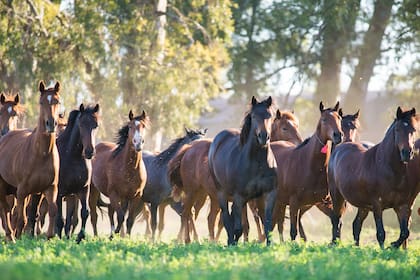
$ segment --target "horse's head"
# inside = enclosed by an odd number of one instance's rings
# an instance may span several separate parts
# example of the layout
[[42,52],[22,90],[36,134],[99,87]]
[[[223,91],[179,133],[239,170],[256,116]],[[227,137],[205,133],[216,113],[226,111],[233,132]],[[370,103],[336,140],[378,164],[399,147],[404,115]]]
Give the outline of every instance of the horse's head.
[[353,116],[352,114],[344,115],[341,108],[339,110],[339,114],[341,118],[342,118],[341,123],[342,130],[344,134],[344,138],[343,142],[355,142],[358,134],[357,130],[360,126],[359,117],[359,109]]
[[45,88],[45,84],[42,80],[39,84],[39,90],[41,94],[40,97],[40,119],[44,126],[47,133],[54,133],[56,130],[59,111],[60,97],[59,93],[60,89],[60,83],[56,82],[55,86],[51,88]]
[[270,138],[273,119],[272,114],[272,100],[271,96],[259,103],[254,96],[252,98],[251,105],[251,109],[245,118],[244,124],[241,133],[240,140],[243,145],[247,140],[248,136],[253,137],[255,136],[258,144],[262,146],[266,146],[269,142]]
[[418,125],[416,116],[416,112],[415,107],[407,111],[403,111],[399,106],[396,115],[395,126],[394,128],[395,142],[399,150],[401,161],[406,163],[414,157],[414,145],[416,134],[416,128]]
[[321,100],[319,107],[321,113],[321,117],[318,124],[319,136],[321,142],[322,140],[325,144],[329,140],[331,140],[333,144],[338,144],[342,142],[343,134],[341,126],[341,118],[338,112],[339,102],[336,103],[335,107],[331,108],[324,109],[324,106]]
[[275,118],[272,124],[271,139],[272,141],[276,141],[283,140],[291,142],[297,145],[303,142],[303,140],[299,132],[299,122],[295,115],[291,112],[282,112],[277,109]]
[[12,100],[6,100],[6,98],[5,94],[1,93],[0,98],[0,102],[2,106],[0,109],[0,136],[4,136],[6,134],[11,130],[12,130],[16,129],[17,123],[17,117],[18,115],[21,111],[21,107],[19,102],[20,98],[18,93]]
[[148,123],[148,117],[144,110],[140,116],[134,117],[134,113],[130,110],[129,115],[129,121],[130,119],[128,126],[129,130],[128,135],[128,140],[132,142],[133,145],[136,152],[140,152],[143,148],[145,135],[145,131]]
[[67,125],[67,121],[65,117],[65,112],[61,113],[59,113],[59,116],[57,122],[57,136],[62,133],[65,129]]
[[192,130],[192,129],[185,128],[185,133],[186,133],[185,137],[185,141],[186,143],[190,143],[191,142],[202,138],[206,135],[207,131],[207,128],[203,129]]
[[79,108],[79,128],[80,136],[83,147],[83,154],[86,159],[90,159],[94,156],[95,152],[95,143],[96,133],[98,125],[98,120],[99,104],[93,107],[86,107],[82,103]]

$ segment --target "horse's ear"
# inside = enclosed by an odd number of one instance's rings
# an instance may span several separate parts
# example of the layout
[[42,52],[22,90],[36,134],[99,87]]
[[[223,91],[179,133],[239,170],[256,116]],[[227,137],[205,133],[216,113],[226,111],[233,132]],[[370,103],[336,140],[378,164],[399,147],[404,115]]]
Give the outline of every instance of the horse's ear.
[[57,93],[60,89],[60,83],[57,81],[54,87],[54,88]]
[[82,114],[85,110],[85,108],[83,103],[81,103],[79,107],[79,110]]
[[129,113],[129,120],[132,121],[134,116],[132,110],[130,110]]
[[187,127],[184,127],[185,133],[188,134],[191,132]]
[[332,109],[335,111],[337,111],[339,107],[339,102],[338,100],[334,108]]
[[293,115],[294,113],[294,109],[291,109],[290,113],[291,112]]
[[15,103],[19,103],[20,99],[19,93],[17,94],[16,95],[14,101]]
[[269,96],[266,101],[267,107],[270,107],[272,104],[272,98],[273,97]]
[[257,100],[254,95],[253,97],[252,95],[252,99],[251,103],[253,106],[257,104],[258,101]]
[[359,118],[360,110],[360,108],[353,116],[354,120],[355,119]]
[[39,84],[39,91],[41,92],[45,91],[45,85],[43,80],[41,80]]
[[281,119],[282,114],[280,110],[278,109],[277,108],[276,115],[276,119]]
[[1,105],[5,105],[4,104],[6,100],[5,101],[5,97],[4,93],[1,93],[0,100]]
[[324,110],[324,106],[322,102],[322,100],[319,105],[320,112],[322,113]]
[[145,111],[143,109],[141,117],[142,119],[146,119],[147,117],[147,115]]
[[340,117],[343,117],[343,113],[342,108],[339,108],[338,113]]
[[201,131],[204,132],[201,134],[205,135],[207,133],[208,129],[209,128],[205,128]]
[[416,115],[416,109],[413,107],[411,111],[411,113],[412,115]]
[[100,107],[99,104],[95,104],[97,105],[94,107],[94,113],[100,112],[99,111]]
[[403,113],[401,108],[399,105],[397,109],[397,114],[396,115],[397,119],[401,119],[403,117]]

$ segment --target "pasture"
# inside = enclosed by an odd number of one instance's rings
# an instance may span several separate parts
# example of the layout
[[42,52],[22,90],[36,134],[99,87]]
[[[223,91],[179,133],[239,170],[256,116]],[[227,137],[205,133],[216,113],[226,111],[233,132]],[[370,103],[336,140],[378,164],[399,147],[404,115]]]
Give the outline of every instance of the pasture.
[[182,245],[172,242],[155,244],[136,238],[131,239],[115,237],[111,242],[108,238],[89,238],[78,245],[74,240],[61,240],[57,238],[48,241],[36,239],[29,239],[24,237],[15,244],[3,244],[0,248],[0,261],[1,279],[50,279],[54,278],[65,279],[262,279],[388,279],[420,279],[419,257],[420,253],[420,240],[411,241],[409,250],[379,249],[375,241],[360,248],[347,243],[331,247],[327,244],[302,243],[288,242],[267,247],[263,244],[251,243],[228,247],[224,245],[209,243]]

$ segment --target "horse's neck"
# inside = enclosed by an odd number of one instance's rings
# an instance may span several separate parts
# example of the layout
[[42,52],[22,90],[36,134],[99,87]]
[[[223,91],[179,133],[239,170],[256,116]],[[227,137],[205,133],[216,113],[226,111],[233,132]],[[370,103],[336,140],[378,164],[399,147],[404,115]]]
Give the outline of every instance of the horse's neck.
[[67,145],[68,151],[76,152],[81,155],[82,153],[82,145],[81,141],[80,132],[77,125],[77,120],[76,122],[73,126],[70,134],[70,138],[68,141]]
[[390,131],[385,137],[376,147],[375,161],[377,162],[379,166],[383,166],[387,168],[391,167],[395,171],[402,172],[402,168],[403,164],[401,162],[398,149],[395,143],[394,131]]
[[123,163],[126,165],[127,169],[138,169],[139,167],[139,165],[142,160],[142,152],[136,152],[132,146],[127,142],[122,153],[121,154],[123,157]]
[[268,153],[269,145],[264,146],[258,145],[256,137],[252,137],[250,136],[246,142],[242,149],[242,152],[246,154],[247,156],[253,160],[260,161],[266,161]]
[[306,163],[312,166],[313,165],[320,166],[324,166],[326,162],[326,154],[321,152],[326,144],[321,142],[322,141],[318,134],[317,130],[310,138],[308,144],[301,148],[301,152],[304,156],[305,158],[309,158],[309,160],[305,160]]

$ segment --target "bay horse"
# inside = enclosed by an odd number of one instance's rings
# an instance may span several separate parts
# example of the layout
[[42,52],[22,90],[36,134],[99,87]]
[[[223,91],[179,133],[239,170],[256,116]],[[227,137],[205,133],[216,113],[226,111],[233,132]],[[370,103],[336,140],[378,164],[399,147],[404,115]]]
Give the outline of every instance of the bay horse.
[[325,108],[321,101],[319,106],[320,114],[320,118],[313,135],[297,146],[289,142],[279,141],[271,143],[272,150],[277,161],[278,195],[276,203],[275,220],[278,224],[278,229],[281,242],[283,239],[283,225],[285,214],[285,207],[289,204],[290,214],[290,235],[292,240],[295,240],[297,233],[298,212],[301,208],[315,205],[324,201],[328,194],[328,190],[326,168],[330,148],[326,143],[330,141],[335,145],[339,144],[342,140],[341,118],[338,112],[339,102],[332,108]]
[[130,121],[119,130],[117,144],[109,142],[103,142],[96,145],[96,154],[92,161],[92,179],[89,200],[89,205],[91,213],[91,221],[95,237],[97,234],[97,215],[96,208],[101,193],[109,198],[112,209],[116,211],[118,223],[116,229],[111,223],[111,238],[114,233],[119,233],[123,224],[126,212],[128,206],[129,215],[127,222],[127,229],[131,229],[130,221],[135,221],[130,216],[134,208],[139,207],[138,205],[142,205],[141,197],[143,192],[147,177],[146,169],[144,163],[142,153],[145,135],[145,131],[149,124],[149,118],[143,110],[141,115],[135,117],[131,109],[128,116]]
[[0,139],[0,153],[2,156],[2,161],[0,161],[0,207],[2,211],[2,218],[3,224],[6,234],[6,239],[13,241],[14,237],[11,229],[10,220],[10,210],[7,206],[6,196],[9,194],[15,194],[17,198],[16,207],[17,214],[16,237],[20,237],[23,228],[26,223],[26,211],[27,197],[31,194],[35,194],[40,192],[44,193],[49,205],[49,213],[50,223],[48,228],[47,237],[53,237],[54,233],[54,223],[57,210],[56,202],[59,167],[59,157],[56,145],[56,138],[55,134],[58,116],[60,97],[60,84],[58,81],[54,87],[46,88],[43,81],[39,82],[40,99],[39,97],[40,110],[38,121],[38,125],[33,131],[27,130],[17,130],[11,131]]
[[[63,197],[76,194],[82,206],[81,211],[82,225],[77,237],[78,244],[85,236],[85,229],[86,223],[89,213],[87,208],[88,200],[88,192],[91,179],[92,169],[92,165],[91,160],[95,153],[95,140],[98,123],[99,103],[94,106],[86,106],[86,108],[83,103],[79,106],[79,110],[73,110],[70,114],[65,128],[58,138],[57,143],[60,159],[60,166],[57,203],[58,209],[58,213],[56,221],[56,231],[60,238],[64,224],[62,214],[62,207]],[[70,230],[72,217],[75,209],[72,211],[67,211],[67,215],[65,227],[65,234],[68,239],[70,236]],[[68,200],[66,204],[71,204]]]
[[[267,193],[264,227],[265,234],[267,238],[267,245],[270,244],[269,232],[271,231],[271,217],[277,191],[276,162],[270,147],[270,137],[273,118],[273,109],[271,96],[259,103],[253,96],[250,110],[246,115],[241,130],[230,129],[224,130],[217,134],[210,146],[208,157],[209,169],[216,186],[218,200],[222,213],[223,223],[228,235],[228,245],[236,245],[242,233],[242,212],[245,205],[249,200]],[[229,196],[233,199],[232,212],[229,214],[228,203]]]
[[[182,197],[183,207],[183,212],[181,216],[181,227],[182,233],[185,243],[190,243],[190,223],[186,222],[191,219],[191,209],[194,205],[196,219],[208,195],[210,199],[210,210],[207,218],[210,241],[216,241],[224,224],[219,224],[219,229],[215,236],[215,222],[220,209],[217,198],[217,190],[208,168],[208,153],[212,139],[200,139],[188,145],[184,145],[174,158],[169,162],[169,174],[172,184],[174,185],[172,193],[176,201]],[[298,143],[303,141],[298,130],[299,122],[295,115],[291,112],[277,110],[272,124],[271,137],[271,141],[284,140],[290,141]],[[258,231],[259,236],[263,235],[259,219],[258,213],[255,213],[254,200],[250,200],[248,204],[253,212]],[[245,215],[247,214],[245,206],[243,214],[244,240],[247,240],[248,230],[249,230],[248,221]],[[199,237],[195,236],[196,240]]]
[[[147,172],[148,175],[142,198],[143,202],[150,203],[150,205],[152,240],[155,240],[155,234],[157,226],[157,213],[158,207],[165,207],[169,204],[180,216],[182,211],[182,205],[173,201],[171,197],[172,186],[169,180],[168,173],[168,163],[183,145],[190,143],[203,137],[206,133],[208,129],[201,129],[195,130],[185,129],[185,135],[174,140],[172,144],[168,148],[157,154],[149,152],[144,152],[143,157]],[[159,223],[161,223],[163,228],[163,215],[160,215]]]
[[414,108],[405,112],[398,106],[395,119],[388,129],[383,140],[372,148],[367,149],[358,143],[345,143],[336,147],[331,156],[328,168],[328,177],[330,193],[333,205],[332,228],[332,240],[334,244],[341,233],[341,217],[344,212],[346,201],[358,208],[358,212],[353,224],[353,234],[356,245],[359,245],[359,241],[362,224],[369,212],[373,211],[377,232],[376,236],[381,249],[384,245],[385,234],[382,217],[383,210],[389,208],[396,209],[400,223],[400,238],[390,244],[394,247],[399,247],[409,236],[408,223],[411,212],[411,199],[407,192],[405,181],[407,170],[407,164],[414,156],[414,139],[416,132],[417,122]]
[[17,117],[23,112],[23,108],[20,103],[20,98],[18,93],[13,99],[7,99],[5,94],[1,92],[0,98],[0,102],[1,106],[0,111],[0,137],[17,128]]

